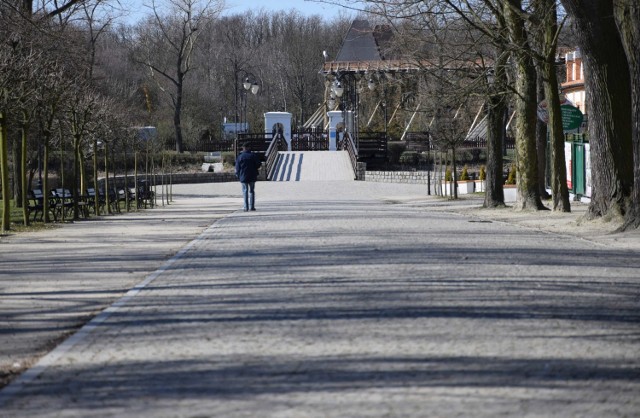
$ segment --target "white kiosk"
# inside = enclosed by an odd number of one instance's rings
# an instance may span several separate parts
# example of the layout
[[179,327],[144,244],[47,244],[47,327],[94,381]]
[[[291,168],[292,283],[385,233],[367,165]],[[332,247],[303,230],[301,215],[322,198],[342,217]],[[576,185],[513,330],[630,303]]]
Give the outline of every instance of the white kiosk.
[[327,115],[329,119],[329,151],[337,151],[337,144],[340,139],[339,136],[340,125],[342,124],[342,128],[344,128],[343,119],[343,111],[328,111]]
[[292,137],[291,132],[291,126],[292,114],[287,112],[268,112],[264,114],[265,120],[265,133],[269,134],[274,133],[281,131],[287,143],[288,150],[291,150],[291,141]]

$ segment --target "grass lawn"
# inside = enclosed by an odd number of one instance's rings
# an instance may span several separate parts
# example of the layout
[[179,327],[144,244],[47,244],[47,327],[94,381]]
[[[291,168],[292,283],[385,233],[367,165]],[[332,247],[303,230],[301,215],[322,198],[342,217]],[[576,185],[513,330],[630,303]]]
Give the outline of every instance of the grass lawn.
[[[30,231],[35,231],[43,229],[52,228],[56,226],[52,224],[45,224],[37,219],[35,222],[30,219],[30,226],[24,226],[23,216],[23,212],[22,208],[16,207],[12,199],[10,202],[10,232],[14,233]],[[3,215],[3,208],[0,204],[0,220]],[[0,235],[2,235],[1,231]]]

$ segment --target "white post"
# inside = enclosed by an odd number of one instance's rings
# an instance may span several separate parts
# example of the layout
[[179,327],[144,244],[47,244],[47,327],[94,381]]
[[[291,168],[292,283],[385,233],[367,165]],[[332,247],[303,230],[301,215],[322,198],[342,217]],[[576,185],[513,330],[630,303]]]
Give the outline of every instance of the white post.
[[292,114],[287,112],[268,112],[264,114],[265,120],[265,133],[270,134],[272,133],[274,129],[278,124],[282,125],[282,132],[285,139],[287,143],[288,150],[291,150],[291,139],[292,141],[291,126]]
[[337,128],[339,124],[343,122],[343,111],[331,111],[327,113],[329,120],[329,151],[337,151],[337,144],[338,140],[337,135]]

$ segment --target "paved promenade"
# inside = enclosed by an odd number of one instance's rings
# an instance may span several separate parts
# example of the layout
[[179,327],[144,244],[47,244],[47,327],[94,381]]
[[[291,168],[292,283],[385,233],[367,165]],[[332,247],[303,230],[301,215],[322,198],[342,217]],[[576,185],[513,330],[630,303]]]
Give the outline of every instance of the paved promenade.
[[[477,216],[470,208],[479,201],[448,202],[425,196],[423,186],[353,182],[302,182],[298,183],[257,183],[257,212],[241,213],[238,184],[176,186],[176,204],[142,213],[68,225],[62,229],[0,240],[0,357],[4,366],[23,361],[36,345],[41,356],[88,318],[94,318],[0,392],[0,417],[427,417],[487,416],[630,417],[640,412],[640,247],[637,235],[618,242],[614,237],[595,241]],[[551,221],[564,222],[559,214]]]

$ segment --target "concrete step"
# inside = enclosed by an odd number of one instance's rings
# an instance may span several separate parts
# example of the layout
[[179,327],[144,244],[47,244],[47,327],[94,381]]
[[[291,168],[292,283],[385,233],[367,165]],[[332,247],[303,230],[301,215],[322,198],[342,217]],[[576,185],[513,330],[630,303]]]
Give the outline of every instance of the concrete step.
[[347,151],[295,151],[293,152],[280,152],[277,159],[275,172],[271,180],[274,181],[320,181],[343,180],[354,180],[354,174]]

